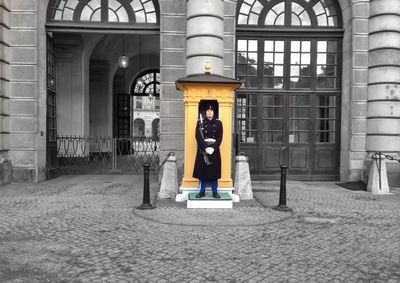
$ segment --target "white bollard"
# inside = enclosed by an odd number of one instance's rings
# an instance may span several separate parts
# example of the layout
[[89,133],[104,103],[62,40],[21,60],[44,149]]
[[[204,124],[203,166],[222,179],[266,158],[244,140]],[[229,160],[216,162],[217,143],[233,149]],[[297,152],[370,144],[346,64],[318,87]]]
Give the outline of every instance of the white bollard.
[[161,182],[160,191],[157,197],[160,199],[173,199],[178,192],[178,185],[177,166],[176,162],[177,160],[176,156],[172,155],[170,156],[169,156],[163,168],[163,173]]
[[236,162],[235,175],[235,180],[234,189],[236,194],[240,196],[240,200],[246,200],[253,199],[252,185],[251,183],[250,172],[247,157],[242,155],[240,155],[235,158]]
[[[379,162],[379,155],[375,153],[372,157],[372,163],[370,168],[370,172],[368,182],[367,191],[371,192],[373,194],[390,194],[389,190],[387,174],[386,166],[385,157],[384,155],[380,155],[381,158]],[[380,166],[380,171],[379,169]]]

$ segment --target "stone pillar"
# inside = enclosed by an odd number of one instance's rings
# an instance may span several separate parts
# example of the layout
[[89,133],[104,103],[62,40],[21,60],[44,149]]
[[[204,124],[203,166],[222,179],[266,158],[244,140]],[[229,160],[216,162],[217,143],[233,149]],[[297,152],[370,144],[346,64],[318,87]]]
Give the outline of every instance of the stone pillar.
[[243,200],[253,199],[253,196],[251,180],[249,167],[248,160],[246,156],[236,156],[235,182],[234,186],[236,195],[239,195],[240,199]]
[[[382,152],[392,154],[400,152],[400,1],[396,0],[376,0],[370,2],[369,39],[368,103],[367,121],[367,151],[371,153],[376,152]],[[393,172],[398,171],[398,168],[394,168]],[[386,163],[389,171],[390,164]]]
[[367,151],[372,152],[398,152],[400,149],[400,1],[396,0],[376,0],[370,2],[369,43],[369,69],[368,96]]
[[0,157],[8,157],[9,143],[9,103],[10,99],[9,94],[9,83],[10,75],[9,77],[10,59],[10,42],[9,38],[10,28],[9,29],[10,23],[9,16],[10,18],[10,12],[9,1],[0,0]]
[[204,72],[204,66],[206,62],[211,63],[212,69],[212,74],[224,76],[224,63],[223,59],[224,51],[224,5],[222,0],[188,0],[187,5],[187,27],[186,34],[187,38],[186,67],[186,75],[203,74]]
[[163,168],[163,174],[161,182],[160,191],[158,194],[158,198],[161,199],[173,199],[178,192],[178,183],[177,166],[176,162],[177,160],[176,156],[172,155],[173,156],[169,156]]

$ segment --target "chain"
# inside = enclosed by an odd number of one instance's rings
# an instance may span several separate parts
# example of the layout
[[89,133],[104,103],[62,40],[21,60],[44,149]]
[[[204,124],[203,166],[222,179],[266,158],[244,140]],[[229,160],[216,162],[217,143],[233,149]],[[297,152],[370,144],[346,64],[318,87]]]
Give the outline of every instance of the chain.
[[[371,157],[374,159],[378,159],[383,157],[387,159],[388,160],[400,162],[400,157],[399,159],[393,158],[395,157],[385,154],[384,154],[380,152],[377,152],[373,153]],[[379,157],[380,156],[382,157]]]

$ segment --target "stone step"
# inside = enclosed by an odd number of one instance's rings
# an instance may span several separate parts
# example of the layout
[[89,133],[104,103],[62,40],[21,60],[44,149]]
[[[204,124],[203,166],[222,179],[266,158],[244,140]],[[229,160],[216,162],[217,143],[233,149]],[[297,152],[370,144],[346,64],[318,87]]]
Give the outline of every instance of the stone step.
[[213,198],[211,191],[209,194],[207,191],[205,197],[200,198],[196,198],[196,196],[197,192],[188,193],[187,208],[233,208],[233,202],[232,198],[229,193],[223,192],[218,192],[221,197],[220,199]]

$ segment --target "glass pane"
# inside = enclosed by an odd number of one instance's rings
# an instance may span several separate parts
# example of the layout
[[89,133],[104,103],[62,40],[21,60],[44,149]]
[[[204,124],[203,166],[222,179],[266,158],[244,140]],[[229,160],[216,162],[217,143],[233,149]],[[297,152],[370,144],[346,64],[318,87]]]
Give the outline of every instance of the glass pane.
[[302,47],[302,52],[310,52],[310,41],[302,41],[301,46],[302,44],[301,49]]
[[255,13],[260,14],[261,10],[263,9],[263,5],[258,1],[256,1],[253,6],[252,12],[253,11]]
[[291,44],[291,52],[300,52],[300,41],[292,41]]
[[327,26],[327,20],[326,15],[321,15],[317,17],[319,27],[320,26]]
[[283,77],[275,77],[274,80],[274,88],[280,89],[283,88]]
[[317,50],[319,52],[326,52],[327,50],[327,41],[318,41],[318,45]]
[[248,51],[257,51],[258,49],[258,41],[256,40],[249,40],[248,43]]
[[136,18],[136,22],[145,22],[145,14],[143,10],[142,11],[136,12],[135,15]]
[[297,15],[296,15],[292,13],[291,19],[292,23],[290,23],[294,26],[300,26],[301,24],[300,20]]
[[283,66],[275,66],[274,71],[274,75],[279,77],[283,76]]
[[[70,10],[75,10],[76,7],[78,3],[78,0],[68,0],[66,3],[65,7],[72,9]],[[91,1],[94,2],[100,1],[98,0],[96,1]],[[93,7],[96,8],[98,7]]]
[[63,16],[63,20],[70,21],[74,20],[73,19],[73,15],[74,11],[69,9],[65,9],[64,12]]
[[273,7],[272,10],[274,10],[277,15],[278,13],[278,15],[283,12],[284,12],[285,8],[285,4],[286,3],[282,2],[278,4]]
[[143,8],[143,7],[140,1],[138,0],[133,0],[131,3],[132,8],[135,12],[139,10],[142,10]]
[[240,14],[238,18],[238,24],[247,24],[247,21],[248,17],[241,14]]
[[283,12],[282,14],[280,14],[277,18],[275,22],[275,25],[284,25],[284,20],[285,16]]
[[149,1],[144,4],[144,9],[146,13],[152,12],[156,10],[155,9],[152,1]]
[[325,10],[320,2],[317,2],[316,6],[315,4],[313,8],[316,14],[317,15],[324,14],[325,12]]
[[117,1],[115,0],[108,0],[108,2],[109,8],[110,8],[115,11],[122,5]]
[[251,13],[250,14],[248,24],[252,25],[250,24],[256,25],[258,24],[258,20],[259,16],[257,14]]
[[240,13],[247,15],[249,14],[251,6],[245,3],[243,3],[240,9]]
[[113,10],[109,9],[108,10],[108,21],[111,22],[118,22],[118,17],[117,15]]
[[277,53],[276,52],[275,57],[274,63],[277,64],[283,64],[284,62],[284,54],[282,53]]
[[264,51],[266,51],[273,52],[274,50],[274,41],[265,41],[264,44]]
[[282,143],[283,139],[282,136],[283,136],[282,132],[273,132],[273,143]]
[[303,7],[298,4],[294,2],[292,2],[292,12],[293,12],[297,15],[299,15],[304,9]]
[[247,40],[238,40],[238,45],[237,50],[240,51],[247,51]]
[[319,53],[317,56],[317,64],[325,64],[327,63],[326,59],[327,61],[327,57],[325,53]]
[[300,53],[291,53],[291,64],[299,64],[300,62]]
[[278,52],[283,52],[284,50],[284,41],[276,41],[275,44],[275,51]]
[[147,22],[150,23],[155,23],[157,22],[156,13],[154,12],[152,13],[147,14]]
[[259,54],[255,53],[250,53],[249,51],[248,56],[248,63],[251,64],[257,64],[257,55]]
[[299,16],[302,26],[311,26],[311,22],[308,12],[304,10]]
[[327,51],[330,52],[335,52],[333,53],[337,52],[337,42],[335,41],[328,41],[327,46],[328,44]]
[[272,53],[265,53],[264,56],[264,63],[274,63],[274,54]]
[[266,17],[265,21],[265,25],[274,25],[275,19],[276,19],[276,15],[273,11],[269,11]]
[[293,64],[290,69],[290,75],[293,76],[299,76],[299,66],[297,65],[293,66]]
[[304,53],[302,54],[301,55],[301,64],[310,64],[310,53]]
[[92,15],[91,19],[89,20],[96,22],[100,22],[101,20],[101,9],[97,9]]

